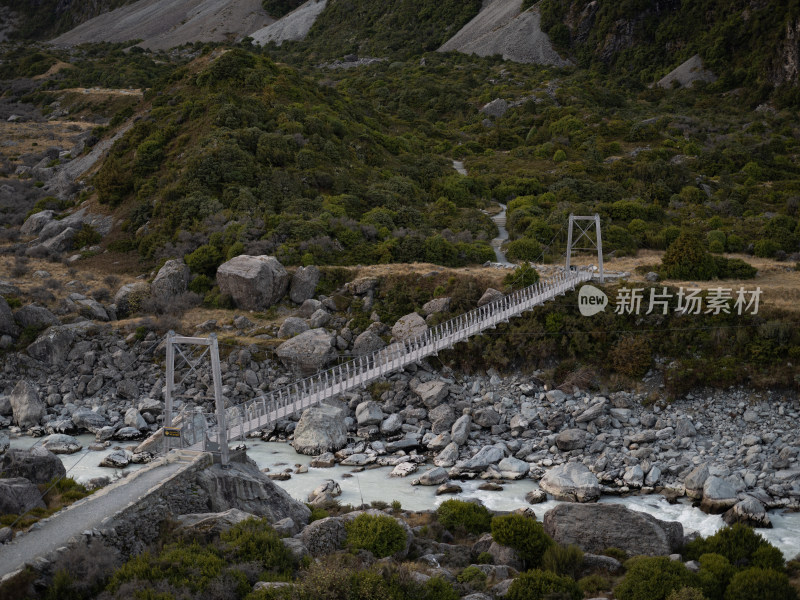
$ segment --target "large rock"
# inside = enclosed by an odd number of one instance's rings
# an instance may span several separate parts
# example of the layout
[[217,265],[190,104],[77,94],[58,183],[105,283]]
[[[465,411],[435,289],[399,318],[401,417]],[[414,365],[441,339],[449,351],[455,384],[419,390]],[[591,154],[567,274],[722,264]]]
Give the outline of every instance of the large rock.
[[281,325],[278,331],[278,338],[283,339],[289,339],[308,331],[310,328],[304,319],[297,317],[287,317]]
[[429,329],[423,317],[415,312],[401,317],[394,325],[391,331],[394,338],[398,341],[402,341],[414,338],[423,334]]
[[722,513],[731,508],[738,502],[738,493],[736,488],[732,482],[726,478],[715,476],[710,476],[704,481],[703,492],[703,498],[701,502],[701,509],[708,513],[715,514]]
[[237,524],[250,518],[256,518],[253,514],[233,508],[222,512],[204,513],[199,513],[180,515],[176,517],[177,525],[177,529],[182,532],[187,532],[193,535],[197,535],[202,536],[206,539],[212,539],[216,537],[221,533],[227,531]]
[[67,227],[61,231],[61,232],[42,243],[41,246],[53,252],[61,253],[72,249],[74,239],[79,230],[71,227]]
[[19,330],[15,323],[15,319],[7,302],[4,297],[0,296],[0,335],[9,335],[15,338],[19,332]]
[[357,336],[353,344],[353,355],[360,356],[370,355],[373,353],[383,349],[386,345],[385,341],[373,331],[368,329]]
[[214,465],[198,473],[196,480],[198,487],[208,495],[209,509],[214,512],[222,512],[234,508],[266,518],[272,524],[288,517],[298,524],[307,524],[310,517],[310,510],[303,504],[291,498],[288,493],[276,484],[254,464],[232,462],[228,469],[222,469],[220,465]]
[[497,467],[500,473],[503,478],[513,480],[520,479],[526,476],[531,468],[528,462],[512,457],[507,457],[500,461]]
[[20,235],[26,237],[38,235],[44,227],[47,224],[52,221],[55,213],[51,210],[43,210],[28,217],[21,227],[20,230]]
[[222,293],[230,296],[238,307],[250,310],[259,310],[267,308],[280,301],[286,293],[289,282],[289,275],[281,263],[273,256],[254,256],[242,255],[234,258],[220,266],[217,271],[217,282]]
[[340,485],[332,479],[328,479],[319,485],[308,495],[307,499],[309,503],[318,504],[323,504],[334,499],[342,494],[342,491]]
[[503,293],[497,290],[492,288],[488,288],[477,302],[477,306],[480,307],[491,303],[503,297]]
[[29,304],[19,309],[14,315],[16,322],[23,328],[33,328],[40,329],[54,325],[59,325],[60,321],[51,311],[44,307],[34,304]]
[[764,506],[756,499],[748,495],[723,514],[723,520],[728,524],[741,523],[753,527],[771,528],[772,524],[769,516],[766,511]]
[[321,275],[320,270],[314,265],[306,267],[299,267],[292,276],[289,294],[291,301],[297,304],[302,304],[304,301],[313,297]]
[[14,388],[9,399],[12,409],[14,420],[20,428],[29,428],[38,425],[45,413],[45,405],[40,399],[38,393],[31,383],[26,380],[21,379]]
[[347,442],[347,429],[344,417],[340,409],[326,404],[321,404],[308,409],[303,413],[295,430],[292,444],[296,451],[302,454],[315,456],[325,452],[336,452],[345,446]]
[[339,517],[329,517],[314,521],[304,528],[300,534],[300,538],[306,548],[311,555],[317,557],[331,554],[343,547],[346,541],[347,535],[344,523]]
[[39,335],[35,341],[27,347],[27,351],[28,355],[45,364],[55,366],[63,364],[66,360],[74,340],[74,334],[72,330],[65,326],[52,326]]
[[37,446],[30,450],[10,449],[0,457],[0,471],[3,477],[23,477],[36,484],[47,483],[56,478],[60,478],[66,476],[66,469],[58,457],[43,447]]
[[586,447],[587,436],[586,432],[580,429],[568,429],[559,433],[556,438],[556,444],[559,450],[564,451],[569,451]]
[[449,391],[448,385],[441,381],[430,381],[421,383],[411,389],[417,394],[428,409],[434,408],[443,402],[447,396]]
[[597,500],[601,494],[598,480],[583,463],[567,463],[549,469],[538,485],[557,500],[572,502],[591,502]]
[[150,286],[152,296],[163,300],[167,300],[183,294],[187,291],[190,277],[190,272],[189,268],[182,259],[168,260],[161,268]]
[[687,476],[684,481],[684,485],[687,497],[698,499],[702,497],[702,493],[705,482],[709,475],[709,468],[707,463],[702,463],[693,469]]
[[451,430],[451,440],[459,446],[464,444],[467,440],[469,436],[471,425],[471,415],[461,415],[453,424]]
[[475,423],[484,428],[489,428],[500,423],[500,415],[492,408],[487,407],[475,411],[473,419]]
[[26,478],[16,477],[0,479],[0,514],[19,514],[35,508],[46,508],[40,492],[36,485]]
[[430,486],[437,486],[447,481],[448,479],[448,473],[443,467],[436,467],[427,471],[420,476],[418,481],[419,485]]
[[683,526],[678,522],[671,522],[662,521],[645,513],[631,510],[619,504],[593,504],[589,505],[569,504],[561,504],[547,512],[544,516],[543,523],[546,533],[561,545],[575,544],[586,552],[598,553],[609,547],[620,548],[632,556],[637,555],[659,556],[674,553],[683,545]]
[[120,287],[114,297],[114,303],[117,308],[117,317],[121,319],[141,311],[144,300],[150,296],[150,286],[147,282],[141,281],[137,281],[132,283],[126,284]]
[[107,422],[106,418],[102,415],[92,410],[86,408],[82,408],[73,413],[71,419],[75,426],[95,434],[101,429],[106,426]]
[[379,425],[383,421],[384,415],[383,411],[377,403],[373,401],[366,401],[361,403],[356,407],[355,414],[359,426]]
[[504,451],[502,447],[497,444],[492,446],[485,446],[478,451],[475,455],[457,466],[463,471],[481,471],[488,467],[501,461],[504,457]]
[[72,454],[82,449],[82,445],[75,437],[64,434],[52,434],[43,440],[42,444],[46,449],[55,454]]
[[285,366],[296,370],[300,375],[305,376],[313,374],[330,363],[338,356],[333,344],[336,338],[322,328],[317,328],[306,331],[284,342],[277,348],[276,353]]
[[423,305],[422,311],[426,316],[443,312],[449,312],[451,301],[451,297],[441,297],[439,298],[434,298]]

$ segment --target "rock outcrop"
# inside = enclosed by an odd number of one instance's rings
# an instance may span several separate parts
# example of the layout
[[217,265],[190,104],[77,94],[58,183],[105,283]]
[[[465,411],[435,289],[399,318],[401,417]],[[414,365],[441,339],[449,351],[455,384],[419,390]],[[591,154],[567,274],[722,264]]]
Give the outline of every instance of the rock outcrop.
[[22,477],[36,484],[47,483],[56,478],[60,478],[66,476],[66,470],[61,460],[55,455],[43,447],[39,446],[30,450],[10,449],[0,456],[0,476],[4,478]]
[[222,293],[231,297],[237,307],[249,310],[262,310],[268,308],[282,299],[286,293],[289,283],[289,275],[281,263],[273,256],[256,256],[240,255],[220,265],[217,271],[217,282]]
[[294,370],[301,376],[310,376],[336,359],[337,352],[334,347],[335,337],[322,328],[318,328],[305,331],[281,344],[275,352],[286,367]]
[[297,304],[302,304],[305,300],[313,298],[318,283],[321,276],[319,269],[314,265],[306,267],[299,267],[292,276],[289,294],[291,301]]
[[540,487],[558,500],[573,502],[591,502],[597,500],[600,496],[600,490],[599,483],[595,475],[584,465],[580,463],[568,463],[550,468],[540,482]]
[[295,430],[292,444],[296,451],[302,454],[314,456],[327,452],[336,452],[347,444],[347,429],[342,411],[336,407],[325,404],[321,404],[308,409],[303,413]]
[[0,514],[20,514],[25,512],[34,508],[45,508],[39,489],[29,479],[18,477],[0,479]]
[[634,511],[618,504],[562,504],[550,510],[544,515],[543,522],[545,532],[561,545],[575,544],[586,552],[598,553],[609,547],[624,549],[631,556],[640,555],[657,556],[668,555],[679,550],[683,543],[683,526],[678,522],[662,521],[645,513]]
[[22,428],[29,428],[38,425],[45,413],[45,405],[40,399],[38,392],[28,380],[21,379],[14,388],[9,399],[12,408],[14,421]]
[[190,272],[189,268],[182,259],[173,259],[166,262],[158,272],[150,287],[151,293],[153,297],[163,300],[169,300],[182,294],[186,293],[190,276]]

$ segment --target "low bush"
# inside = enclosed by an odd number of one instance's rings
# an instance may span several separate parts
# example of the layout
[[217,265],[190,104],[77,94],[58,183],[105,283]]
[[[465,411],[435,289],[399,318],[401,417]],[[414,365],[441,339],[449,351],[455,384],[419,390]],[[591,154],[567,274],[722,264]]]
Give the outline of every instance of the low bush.
[[799,596],[797,591],[790,583],[787,575],[773,569],[751,568],[742,571],[733,576],[724,595],[725,600],[750,600],[754,599],[775,600],[798,600]]
[[528,287],[538,282],[540,278],[539,274],[533,266],[528,262],[524,262],[513,271],[510,272],[505,276],[503,281],[504,285],[514,290],[516,290]]
[[691,279],[704,280],[711,280],[716,274],[716,264],[698,236],[684,232],[668,247],[662,258],[662,273],[665,278],[683,280]]
[[290,577],[296,565],[294,558],[275,531],[271,528],[267,520],[251,518],[237,524],[229,530],[220,535],[221,547],[226,554],[238,562],[260,562],[266,570],[259,576],[263,580],[285,579]]
[[513,581],[506,596],[507,600],[547,600],[551,598],[556,598],[568,600],[579,600],[583,597],[583,593],[577,583],[571,578],[557,575],[549,571],[533,570],[522,574]]
[[610,591],[612,587],[610,580],[599,574],[595,573],[579,579],[577,583],[583,593],[590,595],[597,595],[598,592],[605,591]]
[[665,600],[669,594],[684,587],[692,587],[699,588],[699,577],[687,569],[684,564],[678,561],[673,561],[666,557],[649,557],[639,556],[631,559],[624,564],[627,570],[624,580],[614,589],[615,597],[619,600]]
[[395,519],[387,515],[376,516],[367,514],[361,514],[346,525],[348,546],[354,549],[366,549],[378,558],[390,556],[402,550],[406,543],[406,531]]
[[700,581],[700,588],[708,600],[722,600],[724,595],[725,590],[729,582],[736,572],[736,568],[723,556],[718,554],[704,554],[699,558],[700,566],[700,570],[698,574]]
[[706,596],[698,589],[689,587],[686,587],[676,590],[670,593],[666,600],[708,600]]
[[485,589],[487,580],[487,575],[479,568],[473,565],[466,568],[457,576],[457,582],[468,584],[472,589],[481,590]]
[[[783,568],[783,558],[780,552],[751,528],[742,524],[735,524],[732,526],[724,528],[708,538],[699,538],[689,543],[685,549],[684,554],[688,560],[698,560],[703,554],[717,554],[724,557],[735,566],[747,566],[751,565],[767,568]],[[755,564],[757,558],[759,564]]]
[[512,514],[494,517],[491,522],[491,530],[493,539],[498,543],[512,548],[517,551],[528,569],[538,567],[542,564],[542,559],[545,553],[554,543],[550,537],[545,533],[542,524],[531,518],[516,514]]
[[574,545],[564,546],[557,544],[552,544],[544,553],[542,557],[542,568],[560,575],[564,575],[577,579],[583,564],[583,553],[581,549]]
[[490,530],[492,521],[491,513],[483,505],[459,500],[447,500],[440,505],[437,510],[437,517],[440,524],[450,531],[462,530],[468,533],[476,535]]

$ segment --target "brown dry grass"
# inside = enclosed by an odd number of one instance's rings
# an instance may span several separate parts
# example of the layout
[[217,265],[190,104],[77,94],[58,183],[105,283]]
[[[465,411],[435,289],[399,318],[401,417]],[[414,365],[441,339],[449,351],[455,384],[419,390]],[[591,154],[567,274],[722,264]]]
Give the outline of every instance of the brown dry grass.
[[20,164],[17,159],[20,155],[44,151],[47,147],[54,146],[69,148],[74,144],[74,138],[87,129],[94,128],[94,124],[86,122],[73,120],[65,121],[35,122],[10,122],[0,121],[0,140],[16,142],[14,146],[0,146],[0,152],[6,159],[15,164]]
[[34,80],[39,80],[43,79],[48,78],[58,73],[65,68],[72,68],[71,64],[59,60],[51,66],[46,72],[39,75],[33,77]]

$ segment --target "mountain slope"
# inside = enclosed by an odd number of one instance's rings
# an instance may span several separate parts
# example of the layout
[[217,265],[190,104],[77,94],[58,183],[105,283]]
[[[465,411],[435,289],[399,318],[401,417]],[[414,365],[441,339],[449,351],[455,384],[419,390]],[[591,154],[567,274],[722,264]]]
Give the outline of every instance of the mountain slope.
[[198,41],[236,41],[275,21],[264,10],[259,0],[140,0],[135,3],[101,15],[52,40],[53,44],[66,46],[90,42],[122,42],[137,39],[143,40],[139,45],[153,50],[164,49]]
[[[55,35],[73,28],[82,23],[101,14],[135,1],[136,0],[0,0],[0,7],[9,7],[16,15],[15,31],[13,37],[21,39],[46,39]],[[4,15],[0,10],[0,16]]]
[[279,45],[286,41],[299,41],[305,38],[319,15],[324,9],[326,5],[326,0],[308,0],[304,4],[275,22],[251,34],[254,42],[262,45],[273,42]]
[[480,56],[501,55],[505,59],[517,62],[561,66],[567,66],[573,63],[561,58],[553,48],[547,35],[543,33],[540,27],[540,16],[538,10],[532,9],[521,12],[522,0],[492,0],[481,11],[454,36],[438,49],[443,52],[454,51],[476,54]]

